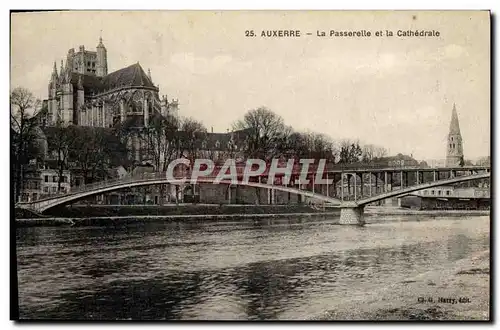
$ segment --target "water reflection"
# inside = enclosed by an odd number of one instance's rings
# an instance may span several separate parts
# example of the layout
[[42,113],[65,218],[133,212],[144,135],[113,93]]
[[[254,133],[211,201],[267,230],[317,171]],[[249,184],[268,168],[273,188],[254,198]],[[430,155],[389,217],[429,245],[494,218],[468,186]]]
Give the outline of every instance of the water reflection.
[[421,222],[404,221],[373,224],[364,228],[336,226],[328,222],[300,223],[293,222],[270,225],[226,223],[192,224],[156,224],[107,228],[81,228],[77,230],[57,228],[31,228],[18,230],[19,287],[21,316],[27,318],[96,319],[278,319],[303,318],[330,308],[333,300],[338,303],[377,288],[383,287],[428,270],[445,267],[451,262],[488,248],[489,240],[489,220],[477,217],[466,222],[447,219]]

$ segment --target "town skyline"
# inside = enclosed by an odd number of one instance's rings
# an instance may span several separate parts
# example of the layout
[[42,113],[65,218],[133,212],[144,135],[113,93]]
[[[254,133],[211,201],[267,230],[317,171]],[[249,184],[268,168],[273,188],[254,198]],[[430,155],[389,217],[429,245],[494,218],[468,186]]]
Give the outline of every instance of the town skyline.
[[[321,40],[245,40],[244,30],[227,28],[240,23],[235,13],[151,12],[107,12],[78,12],[73,13],[45,13],[13,14],[12,19],[12,37],[11,87],[20,86],[28,88],[40,99],[47,99],[47,86],[55,60],[58,69],[68,50],[83,45],[90,50],[95,50],[102,29],[102,37],[108,51],[109,72],[139,62],[146,70],[150,67],[153,81],[160,89],[160,93],[179,100],[180,115],[195,118],[203,123],[209,131],[224,132],[249,109],[265,106],[284,118],[285,123],[300,131],[308,130],[326,134],[335,139],[353,139],[386,147],[391,154],[404,153],[419,159],[445,159],[446,141],[453,104],[457,107],[464,144],[464,153],[467,160],[490,155],[489,60],[489,29],[480,19],[469,21],[464,14],[456,13],[456,20],[464,23],[456,32],[443,30],[453,24],[440,24],[441,34],[450,35],[447,40],[405,41],[381,41],[377,48],[372,41]],[[263,20],[271,27],[298,25],[306,29],[313,25],[311,21],[296,21],[292,12],[284,16],[270,13],[257,13],[246,16],[248,26]],[[343,26],[361,27],[362,23],[350,23],[349,14],[337,15]],[[392,24],[388,18],[371,14],[371,24]],[[25,27],[32,24],[46,27],[43,37]],[[207,30],[218,18],[224,21],[225,30]],[[138,24],[148,32],[142,39],[133,33]],[[432,15],[419,13],[418,22],[431,23]],[[164,27],[153,26],[154,18],[171,23]],[[87,20],[92,21],[83,32],[77,29]],[[316,25],[326,25],[327,13],[320,20]],[[405,12],[399,19],[400,25],[408,18]],[[406,84],[406,88],[397,86],[397,94],[394,84]],[[119,29],[128,36],[120,38]],[[341,52],[336,51],[336,46],[344,46]],[[415,45],[418,51],[413,52],[409,47]],[[347,109],[333,113],[331,109]],[[137,20],[138,16],[151,18]]]

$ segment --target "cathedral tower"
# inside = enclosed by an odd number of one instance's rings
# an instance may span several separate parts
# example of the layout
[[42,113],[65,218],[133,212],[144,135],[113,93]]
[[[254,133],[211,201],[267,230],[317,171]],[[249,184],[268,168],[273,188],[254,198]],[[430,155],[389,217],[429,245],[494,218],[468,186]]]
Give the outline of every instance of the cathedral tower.
[[102,41],[102,37],[99,38],[99,43],[96,48],[97,52],[97,57],[96,74],[98,77],[102,77],[108,74],[107,57],[107,51]]
[[460,163],[463,162],[463,153],[462,138],[460,130],[458,115],[457,113],[455,103],[453,106],[452,114],[447,142],[447,149],[446,166],[448,167],[464,165]]

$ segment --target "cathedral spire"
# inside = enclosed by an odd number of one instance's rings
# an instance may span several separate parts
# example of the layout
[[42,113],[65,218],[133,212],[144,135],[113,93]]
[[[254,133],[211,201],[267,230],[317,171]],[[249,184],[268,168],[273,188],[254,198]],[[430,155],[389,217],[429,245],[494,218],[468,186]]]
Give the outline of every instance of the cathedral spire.
[[59,74],[62,76],[64,71],[63,60],[61,60],[61,65]]
[[53,69],[52,74],[51,80],[53,81],[57,80],[58,76],[57,68],[56,63],[56,61],[54,61]]
[[446,166],[448,167],[463,166],[464,161],[463,146],[463,142],[460,130],[458,116],[455,103],[453,105],[452,114],[449,128],[449,132],[447,142],[447,149]]
[[450,120],[450,125],[449,134],[452,135],[459,135],[461,134],[460,131],[459,121],[455,103],[453,105],[451,121]]

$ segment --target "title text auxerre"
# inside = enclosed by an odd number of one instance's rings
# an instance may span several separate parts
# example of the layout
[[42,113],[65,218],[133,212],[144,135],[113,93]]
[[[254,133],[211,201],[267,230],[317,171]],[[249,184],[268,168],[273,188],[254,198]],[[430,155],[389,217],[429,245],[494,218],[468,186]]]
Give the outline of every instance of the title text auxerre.
[[258,36],[266,38],[282,38],[291,37],[295,38],[304,36],[329,37],[389,37],[439,37],[441,32],[434,30],[417,30],[378,30],[374,31],[368,30],[331,30],[327,31],[321,30],[316,30],[316,33],[308,32],[304,33],[300,30],[263,30],[259,31],[251,30],[245,30],[245,37],[256,37]]

